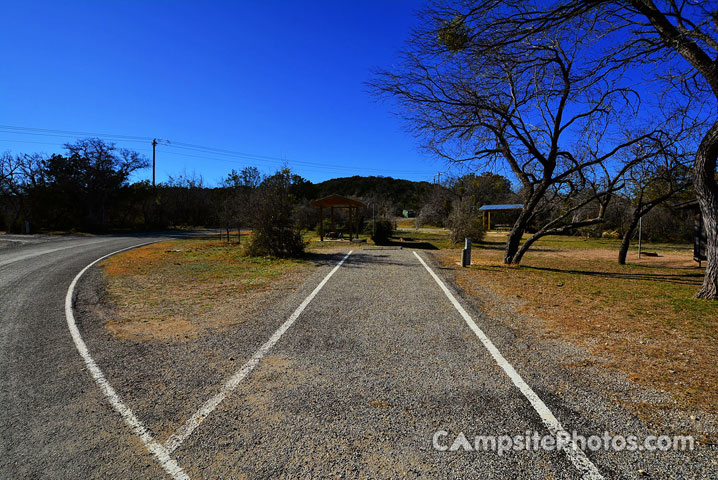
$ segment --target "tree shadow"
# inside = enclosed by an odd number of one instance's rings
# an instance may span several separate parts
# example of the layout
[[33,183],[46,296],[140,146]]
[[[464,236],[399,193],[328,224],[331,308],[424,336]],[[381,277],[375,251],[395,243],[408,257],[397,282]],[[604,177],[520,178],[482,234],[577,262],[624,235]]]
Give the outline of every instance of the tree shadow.
[[[488,250],[505,251],[506,247],[506,241],[499,241],[499,242],[483,240],[475,243],[473,247]],[[559,252],[561,249],[542,247],[544,246],[532,246],[528,253],[533,252]]]
[[[348,257],[342,268],[354,268],[369,264],[380,264],[405,266],[408,264],[404,261],[397,261],[393,259],[392,255],[386,254],[368,253],[362,250],[355,250],[353,254]],[[344,252],[335,252],[331,253],[317,252],[306,252],[303,259],[312,263],[317,266],[335,266],[349,251]],[[374,249],[369,250],[374,252]]]
[[619,272],[605,272],[545,267],[527,266],[523,265],[519,268],[524,269],[547,272],[558,273],[563,273],[582,276],[635,281],[650,281],[675,284],[680,285],[687,285],[700,286],[704,276],[702,272],[690,273],[681,273],[675,274],[639,272],[635,273]]
[[402,247],[408,249],[433,250],[438,250],[438,247],[427,241],[417,239],[410,237],[402,237],[399,239],[392,238],[383,246]]

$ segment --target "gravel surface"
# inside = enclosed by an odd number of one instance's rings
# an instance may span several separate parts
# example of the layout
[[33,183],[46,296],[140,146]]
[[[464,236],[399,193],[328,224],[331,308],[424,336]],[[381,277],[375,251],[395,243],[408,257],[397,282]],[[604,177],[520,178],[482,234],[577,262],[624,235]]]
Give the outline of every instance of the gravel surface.
[[[172,455],[191,478],[408,478],[549,479],[581,477],[562,452],[526,451],[506,453],[434,450],[431,437],[439,430],[450,432],[443,443],[450,443],[461,431],[471,440],[474,435],[515,435],[535,430],[544,433],[540,419],[474,335],[437,285],[409,250],[365,248],[351,255],[262,361]],[[23,260],[22,269],[0,266],[2,318],[0,344],[0,429],[0,478],[163,478],[164,471],[109,405],[87,372],[70,338],[61,309],[65,291],[74,274],[93,259],[133,241],[127,238],[66,250]],[[315,254],[316,268],[294,287],[272,293],[260,312],[221,332],[209,332],[184,342],[136,341],[114,338],[103,325],[107,312],[100,269],[91,269],[79,285],[76,297],[78,326],[92,354],[114,388],[160,443],[184,423],[277,329],[337,263],[343,253]],[[586,435],[612,433],[652,434],[651,430],[600,392],[603,382],[621,385],[621,379],[576,374],[560,366],[568,358],[580,358],[582,353],[565,344],[531,341],[530,333],[513,331],[505,320],[512,307],[485,316],[479,300],[454,292],[470,314],[568,430]],[[716,478],[716,451],[708,447],[689,453],[587,453],[606,478]],[[422,255],[451,288],[451,270],[437,267],[425,251]]]

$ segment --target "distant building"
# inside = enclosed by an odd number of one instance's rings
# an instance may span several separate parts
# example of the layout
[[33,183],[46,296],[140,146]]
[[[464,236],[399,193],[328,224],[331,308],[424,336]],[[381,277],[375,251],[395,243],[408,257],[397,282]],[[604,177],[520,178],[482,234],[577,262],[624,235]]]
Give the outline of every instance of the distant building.
[[402,211],[402,216],[405,218],[413,218],[416,216],[414,210],[406,210],[406,209]]

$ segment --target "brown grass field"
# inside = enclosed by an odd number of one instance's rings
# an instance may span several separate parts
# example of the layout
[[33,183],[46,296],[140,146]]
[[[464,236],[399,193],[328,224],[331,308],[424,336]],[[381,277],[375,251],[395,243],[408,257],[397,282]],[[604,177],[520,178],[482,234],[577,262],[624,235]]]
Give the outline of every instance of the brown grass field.
[[[635,247],[631,249],[626,266],[617,265],[618,242],[614,240],[585,239],[578,237],[549,237],[540,241],[526,255],[520,267],[505,266],[502,262],[505,233],[489,233],[484,241],[473,248],[471,268],[456,267],[461,251],[456,249],[443,250],[436,254],[444,264],[455,268],[459,285],[466,291],[473,294],[487,288],[500,295],[519,301],[528,322],[537,318],[541,325],[525,325],[528,329],[537,327],[547,336],[561,338],[585,347],[601,361],[601,365],[622,372],[635,382],[671,394],[679,408],[718,412],[718,303],[693,298],[701,283],[703,272],[692,259],[692,247],[688,245],[646,245],[644,251],[656,252],[659,256],[638,258]],[[638,413],[660,407],[656,405],[630,405]]]
[[106,327],[117,336],[139,340],[179,340],[196,335],[204,330],[225,328],[242,322],[245,316],[259,308],[264,300],[275,291],[282,288],[292,288],[300,283],[298,277],[313,269],[311,263],[300,260],[287,260],[247,257],[242,254],[240,245],[217,240],[177,240],[158,243],[125,252],[111,257],[100,264],[103,269],[111,302],[116,309]]

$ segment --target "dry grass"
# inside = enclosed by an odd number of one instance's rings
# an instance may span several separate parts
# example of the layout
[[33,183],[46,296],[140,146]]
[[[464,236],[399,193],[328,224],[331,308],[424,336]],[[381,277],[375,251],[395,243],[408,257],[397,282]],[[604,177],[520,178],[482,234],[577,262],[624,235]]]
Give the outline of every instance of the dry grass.
[[177,240],[153,244],[116,255],[101,263],[107,281],[110,297],[117,310],[105,326],[117,336],[141,340],[182,339],[191,337],[206,329],[216,329],[238,324],[272,291],[291,282],[311,268],[310,264],[300,261],[245,257],[238,245],[212,240]]
[[[698,409],[714,413],[718,411],[718,353],[716,347],[718,336],[718,303],[692,298],[702,282],[703,271],[693,262],[690,245],[652,245],[643,250],[656,252],[661,256],[638,259],[634,248],[628,258],[629,265],[621,266],[616,263],[618,242],[609,240],[588,240],[572,237],[550,237],[537,243],[536,248],[527,254],[521,267],[507,267],[501,263],[505,234],[489,234],[485,241],[473,250],[472,267],[468,269],[457,268],[457,282],[470,294],[486,287],[502,295],[523,300],[523,310],[538,317],[545,335],[563,338],[587,347],[589,351],[603,359],[602,364],[623,372],[633,381],[669,393],[681,407]],[[461,256],[459,250],[445,250],[437,255],[445,264],[454,266]],[[636,410],[645,409],[646,405],[636,406]],[[527,315],[526,322],[534,321]]]
[[412,230],[416,228],[416,223],[415,218],[410,218],[398,217],[395,220],[397,229],[412,229]]

